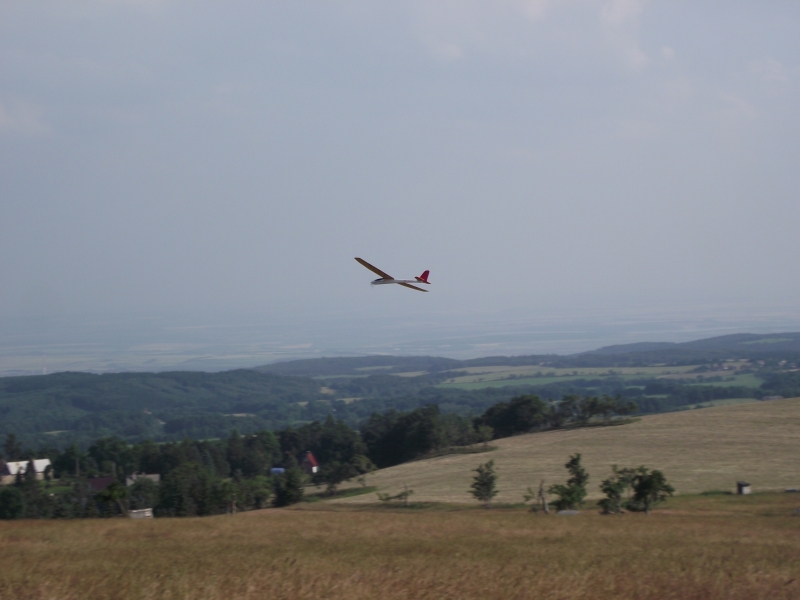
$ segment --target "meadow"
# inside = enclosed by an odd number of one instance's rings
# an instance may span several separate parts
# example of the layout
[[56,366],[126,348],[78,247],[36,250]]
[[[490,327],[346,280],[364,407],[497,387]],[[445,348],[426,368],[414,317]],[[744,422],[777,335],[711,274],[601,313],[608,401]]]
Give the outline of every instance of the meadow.
[[798,495],[772,493],[745,497],[718,495],[674,498],[651,515],[602,516],[593,510],[570,517],[534,514],[523,509],[466,509],[443,505],[426,509],[348,507],[318,503],[298,509],[271,509],[230,516],[140,521],[122,519],[0,522],[0,598],[20,600],[134,600],[377,599],[573,599],[788,600],[800,596],[800,517],[791,515],[800,502]]
[[538,386],[587,379],[604,379],[612,377],[623,380],[637,380],[653,378],[676,380],[686,383],[703,384],[708,378],[724,378],[724,381],[714,381],[711,385],[726,387],[735,386],[748,386],[756,388],[763,383],[762,379],[751,373],[738,373],[737,369],[747,365],[741,361],[730,363],[728,370],[722,370],[695,372],[697,365],[683,366],[661,366],[598,368],[553,368],[537,366],[505,366],[471,367],[459,369],[460,375],[447,379],[437,387],[466,390],[477,390],[489,387],[499,387],[529,385]]
[[[678,494],[695,494],[711,490],[734,490],[737,480],[745,480],[761,491],[800,486],[800,462],[797,457],[800,426],[800,398],[724,405],[715,407],[644,416],[624,425],[559,430],[521,435],[492,441],[497,450],[478,455],[458,454],[407,463],[381,470],[368,476],[368,483],[394,495],[407,485],[414,490],[414,500],[440,502],[470,502],[468,491],[475,468],[482,462],[494,460],[498,478],[498,502],[519,503],[528,486],[537,486],[542,478],[549,484],[564,482],[567,476],[564,466],[570,455],[579,452],[590,477],[589,498],[600,498],[599,483],[611,474],[611,465],[634,467],[640,465],[662,470]],[[374,497],[360,496],[341,501],[357,503],[374,501]]]

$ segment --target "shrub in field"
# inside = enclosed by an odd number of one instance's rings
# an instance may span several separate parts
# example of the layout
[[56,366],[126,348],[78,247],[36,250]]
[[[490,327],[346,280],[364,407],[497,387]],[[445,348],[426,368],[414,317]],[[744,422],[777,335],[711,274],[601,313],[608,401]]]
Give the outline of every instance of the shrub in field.
[[582,506],[587,493],[586,486],[589,478],[588,474],[581,465],[581,454],[578,453],[570,457],[570,459],[565,465],[565,467],[571,475],[566,484],[557,484],[550,487],[548,492],[557,496],[559,498],[552,503],[557,510],[576,510]]
[[619,469],[616,465],[612,465],[612,476],[604,480],[601,484],[600,489],[607,496],[598,502],[602,510],[603,514],[622,514],[625,497],[625,493],[630,490],[636,473],[635,469],[627,468]]
[[476,499],[484,503],[485,508],[489,508],[493,497],[497,494],[496,483],[497,477],[494,471],[494,462],[493,460],[481,465],[475,471],[476,475],[472,484],[470,492]]
[[378,498],[383,502],[388,503],[392,501],[397,500],[403,502],[404,506],[408,506],[409,502],[408,503],[409,496],[413,494],[414,490],[408,488],[408,486],[404,484],[404,490],[393,496],[389,494],[385,493],[377,493]]
[[643,466],[638,468],[632,484],[634,493],[632,499],[627,506],[633,510],[643,510],[649,515],[652,507],[661,502],[673,494],[675,488],[668,484],[664,475],[661,471],[657,470],[650,471]]
[[533,491],[532,487],[527,487],[527,492],[523,497],[526,503],[532,500],[535,502],[531,505],[531,512],[536,512],[540,509],[547,514],[550,513],[544,484],[544,480],[541,480],[537,493]]

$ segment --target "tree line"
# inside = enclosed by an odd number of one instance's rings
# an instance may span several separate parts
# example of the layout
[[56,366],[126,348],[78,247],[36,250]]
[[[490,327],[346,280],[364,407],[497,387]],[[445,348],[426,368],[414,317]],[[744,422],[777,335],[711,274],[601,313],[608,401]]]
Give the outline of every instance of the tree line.
[[[131,444],[116,436],[99,438],[84,451],[74,444],[63,450],[50,448],[24,449],[13,433],[6,436],[2,457],[7,461],[28,461],[34,458],[49,458],[53,467],[44,473],[45,481],[37,481],[32,466],[14,484],[0,490],[0,518],[59,518],[113,515],[140,508],[154,508],[157,515],[172,516],[207,515],[291,504],[301,500],[305,483],[323,484],[331,495],[342,482],[381,468],[425,457],[435,453],[530,431],[585,425],[632,412],[636,407],[617,398],[567,396],[559,402],[546,402],[535,396],[520,396],[493,406],[476,418],[441,412],[436,404],[405,412],[374,413],[357,430],[332,417],[275,432],[265,430],[243,436],[235,430],[227,438],[159,443],[148,441]],[[308,451],[319,461],[319,471],[308,477],[298,466]],[[92,493],[89,480],[98,476],[113,477],[113,483],[100,493]],[[125,480],[143,473],[160,475],[159,483],[140,477],[128,487]]]
[[[626,511],[642,511],[649,515],[653,507],[673,494],[674,489],[667,481],[663,472],[642,466],[635,468],[619,468],[613,464],[611,476],[601,482],[600,489],[605,495],[598,503],[604,514],[622,514]],[[588,492],[587,488],[589,475],[581,464],[581,453],[571,456],[565,467],[570,475],[566,482],[552,485],[546,489],[543,480],[535,493],[531,486],[523,497],[525,502],[533,501],[532,511],[540,510],[549,514],[551,507],[558,511],[575,511],[583,507]],[[475,468],[475,475],[469,493],[489,509],[492,499],[498,494],[497,483],[498,478],[494,468],[494,461],[490,461]],[[548,501],[547,497],[548,493],[556,497],[553,501]]]

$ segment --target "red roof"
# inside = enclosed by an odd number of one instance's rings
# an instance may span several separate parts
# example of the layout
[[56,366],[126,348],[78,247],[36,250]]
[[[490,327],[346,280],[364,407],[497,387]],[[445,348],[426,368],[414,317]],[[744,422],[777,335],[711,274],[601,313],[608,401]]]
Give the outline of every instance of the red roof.
[[319,466],[318,465],[318,463],[313,454],[309,451],[308,451],[302,463],[303,464],[308,464],[313,467]]
[[105,490],[109,486],[116,481],[116,478],[112,476],[105,477],[99,477],[89,478],[88,482],[91,489],[95,492],[99,492]]

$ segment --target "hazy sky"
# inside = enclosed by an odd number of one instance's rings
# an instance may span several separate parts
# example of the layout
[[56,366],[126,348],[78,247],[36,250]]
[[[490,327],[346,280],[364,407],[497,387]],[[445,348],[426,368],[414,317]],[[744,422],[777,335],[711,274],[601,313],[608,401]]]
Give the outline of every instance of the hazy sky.
[[[0,9],[0,316],[74,314],[262,315],[266,319],[385,317],[402,321],[407,315],[570,310],[587,313],[607,306],[665,307],[800,300],[800,2],[647,2],[638,0],[349,2],[55,1],[4,0]],[[353,260],[361,256],[398,278],[431,269],[431,294],[398,288],[370,288],[371,274]]]

